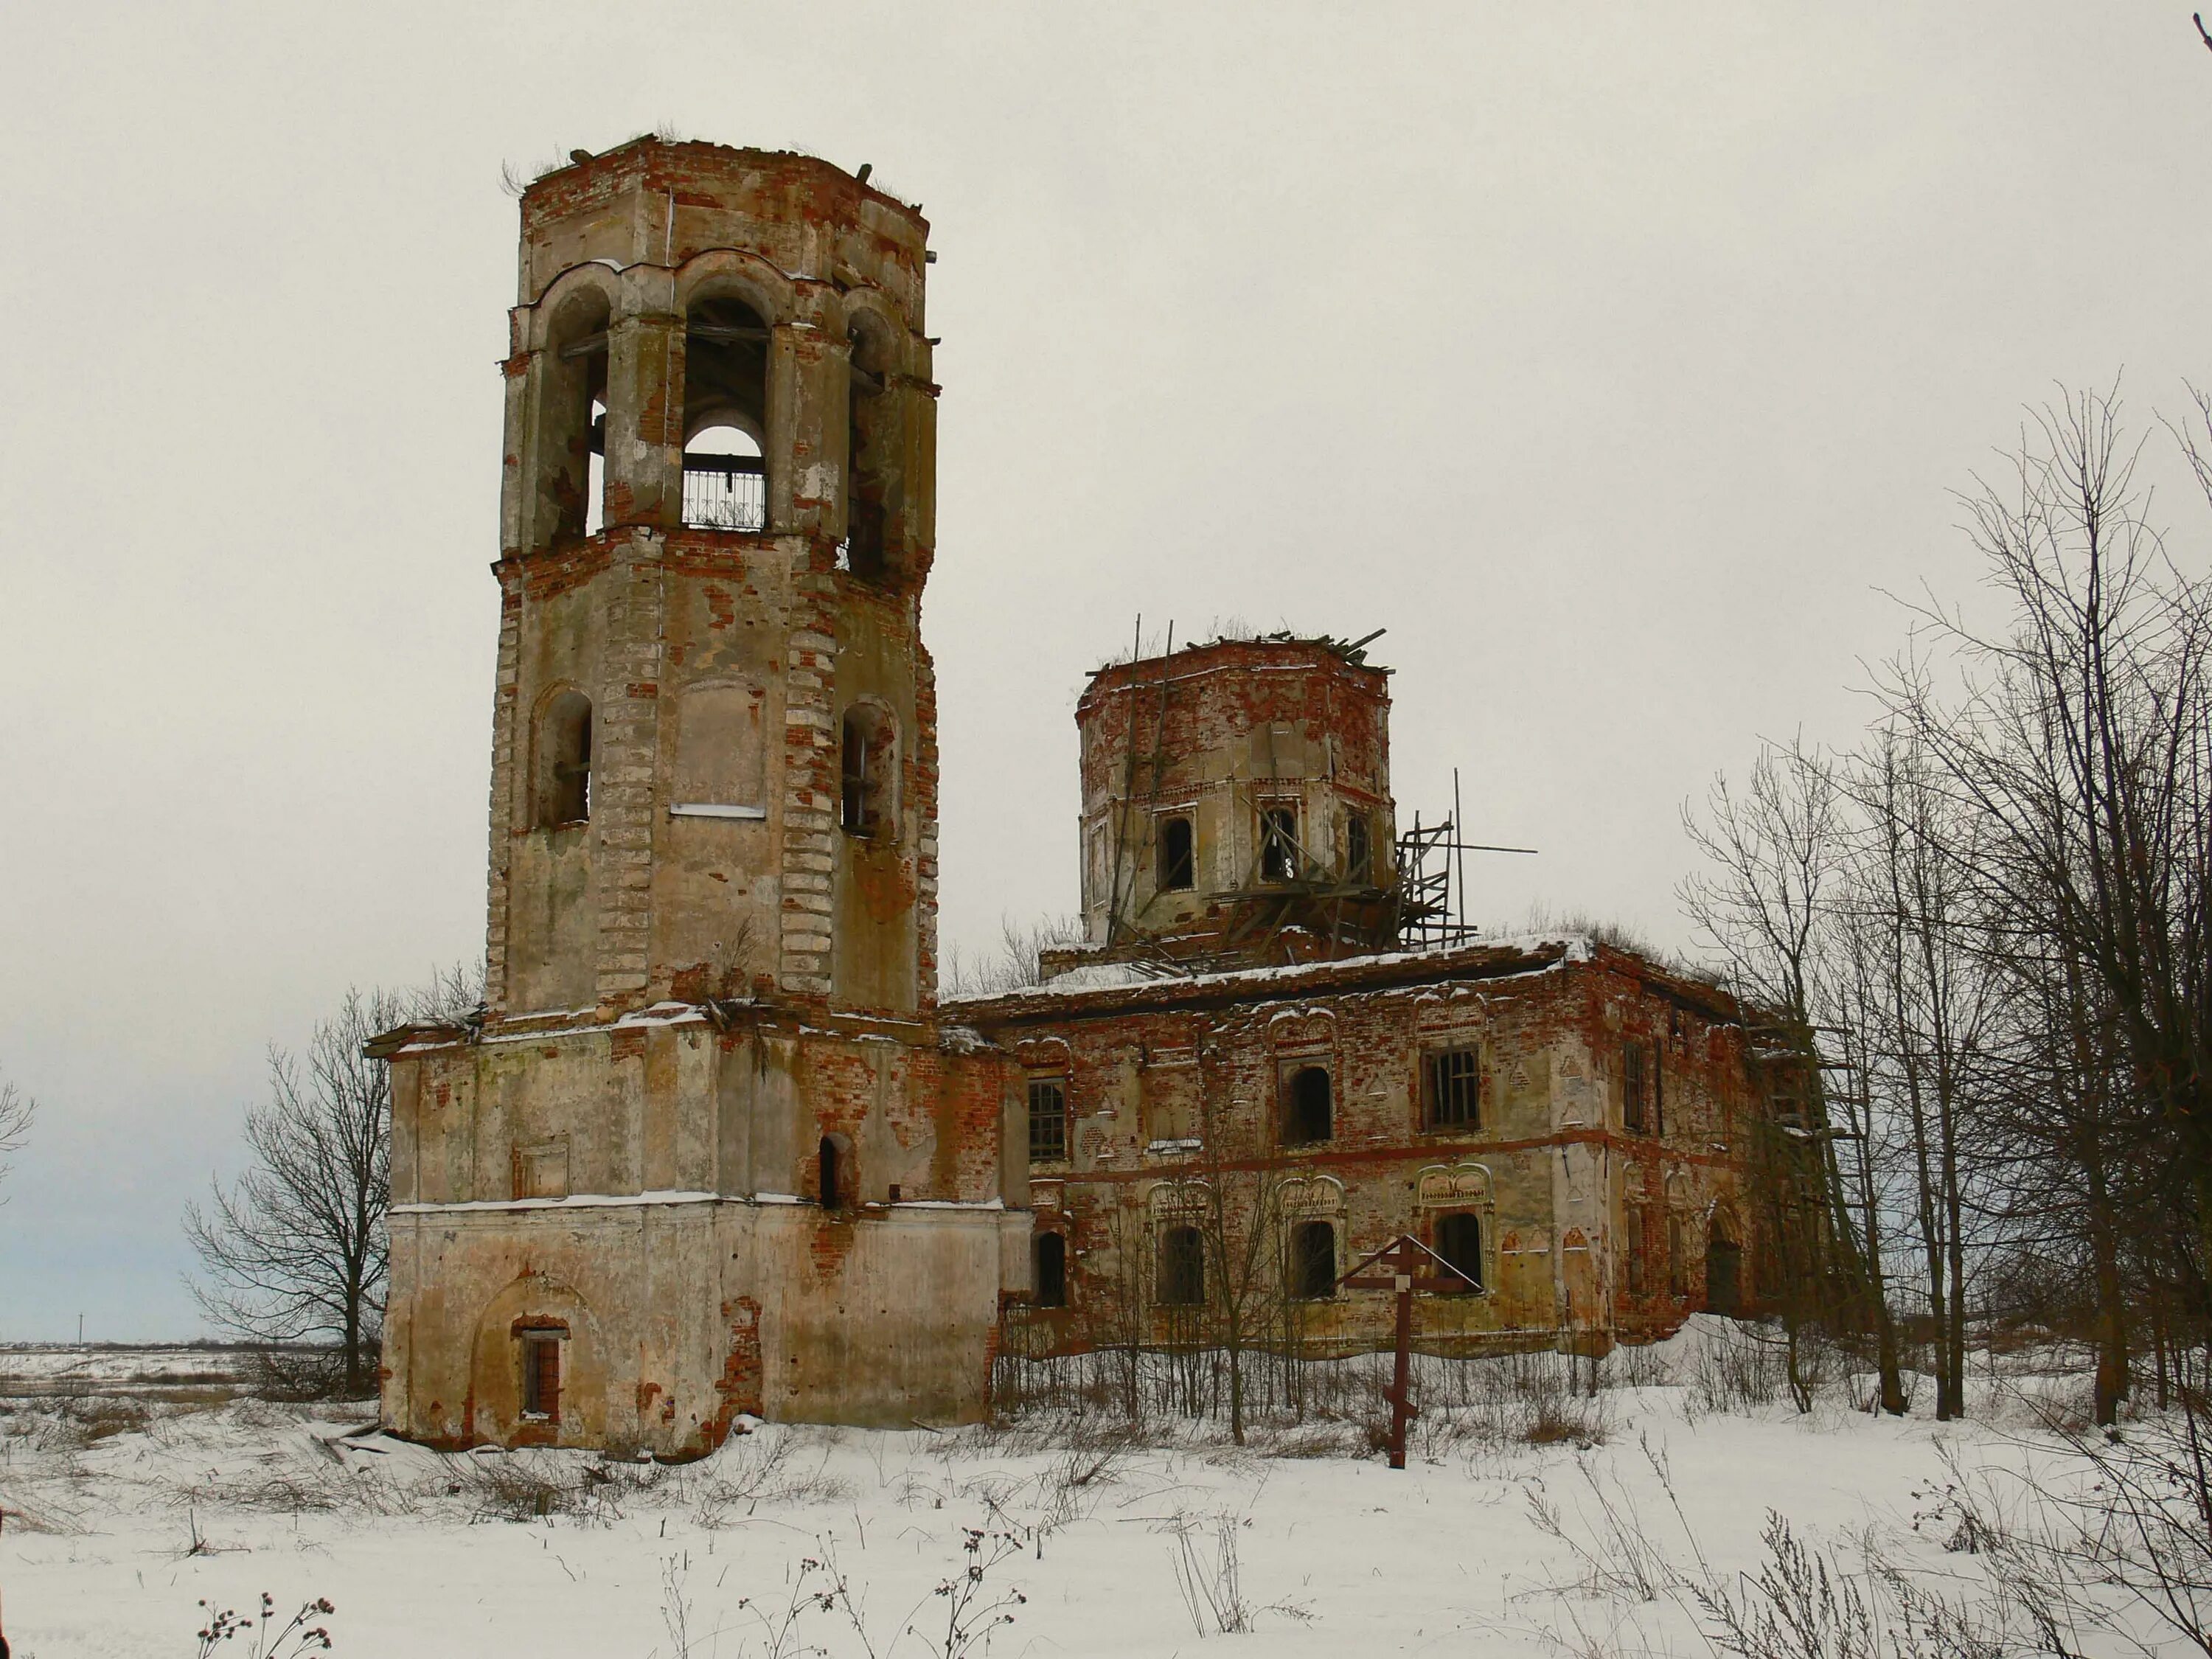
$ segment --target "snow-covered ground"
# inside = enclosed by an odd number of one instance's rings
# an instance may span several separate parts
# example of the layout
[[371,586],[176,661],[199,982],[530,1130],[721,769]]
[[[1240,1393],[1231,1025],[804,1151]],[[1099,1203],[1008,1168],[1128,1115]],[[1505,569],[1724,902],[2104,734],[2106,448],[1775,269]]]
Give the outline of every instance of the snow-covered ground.
[[[0,1402],[0,1580],[8,1637],[27,1659],[193,1653],[204,1608],[331,1601],[333,1652],[367,1655],[695,1656],[942,1653],[963,1624],[977,1652],[1010,1656],[1170,1655],[1231,1650],[1289,1655],[1708,1651],[1681,1597],[1645,1598],[1638,1562],[1704,1563],[1723,1577],[1759,1566],[1767,1510],[1786,1514],[1799,1536],[1856,1549],[1869,1536],[1888,1553],[1963,1581],[1946,1483],[2014,1471],[2042,1454],[2018,1410],[2008,1426],[1875,1419],[1848,1411],[1848,1383],[1804,1417],[1783,1401],[1716,1412],[1710,1380],[1608,1387],[1592,1407],[1540,1387],[1531,1404],[1526,1370],[1483,1404],[1428,1413],[1407,1470],[1358,1454],[1364,1430],[1353,1423],[1274,1432],[1246,1450],[1194,1432],[1182,1443],[1115,1449],[1109,1437],[988,1431],[871,1432],[759,1425],[704,1462],[674,1468],[551,1453],[439,1455],[386,1438],[340,1413],[258,1402],[155,1404],[141,1414],[40,1398]],[[1644,1380],[1682,1376],[1680,1340],[1672,1371],[1648,1357],[1627,1370]]]

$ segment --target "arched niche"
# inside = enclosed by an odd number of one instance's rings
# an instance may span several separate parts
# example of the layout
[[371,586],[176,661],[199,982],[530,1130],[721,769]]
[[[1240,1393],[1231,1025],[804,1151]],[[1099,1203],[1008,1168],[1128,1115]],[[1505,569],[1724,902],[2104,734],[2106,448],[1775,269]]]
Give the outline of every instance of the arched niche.
[[[477,1322],[471,1358],[470,1431],[475,1443],[605,1444],[607,1438],[607,1347],[599,1323],[585,1298],[570,1285],[549,1275],[528,1273],[514,1279],[489,1300]],[[532,1418],[525,1414],[526,1371],[534,1341],[557,1341],[559,1404],[556,1414]]]

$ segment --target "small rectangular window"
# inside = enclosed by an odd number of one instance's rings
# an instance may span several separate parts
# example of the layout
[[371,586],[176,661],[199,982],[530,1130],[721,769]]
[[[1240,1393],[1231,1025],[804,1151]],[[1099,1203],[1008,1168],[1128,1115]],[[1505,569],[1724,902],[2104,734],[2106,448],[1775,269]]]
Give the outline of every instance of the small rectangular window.
[[1641,1043],[1631,1042],[1624,1045],[1622,1058],[1622,1121],[1625,1130],[1634,1134],[1646,1133],[1648,1109],[1648,1085],[1645,1049]]
[[1159,820],[1158,830],[1158,885],[1161,891],[1190,890],[1194,885],[1194,842],[1192,820],[1188,817],[1175,816]]
[[1261,813],[1261,879],[1273,883],[1286,883],[1297,880],[1302,872],[1297,835],[1297,811],[1294,806],[1266,807]]
[[1029,1157],[1032,1163],[1061,1161],[1066,1158],[1066,1108],[1064,1087],[1056,1080],[1037,1079],[1030,1081],[1028,1090],[1029,1121]]
[[526,1416],[557,1421],[560,1391],[560,1333],[550,1331],[526,1331],[522,1337],[522,1411]]
[[1427,1123],[1430,1129],[1475,1128],[1480,1125],[1480,1063],[1478,1052],[1471,1048],[1435,1053],[1426,1059]]

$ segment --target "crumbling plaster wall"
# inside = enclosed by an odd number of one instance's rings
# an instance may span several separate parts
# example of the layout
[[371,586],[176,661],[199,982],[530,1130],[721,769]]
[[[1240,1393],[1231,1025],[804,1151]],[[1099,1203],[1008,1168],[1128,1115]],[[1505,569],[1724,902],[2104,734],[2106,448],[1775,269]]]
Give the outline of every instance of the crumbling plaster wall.
[[[1252,884],[1259,859],[1258,804],[1294,804],[1308,853],[1341,868],[1346,813],[1357,811],[1369,820],[1374,873],[1387,880],[1395,832],[1389,768],[1387,672],[1348,661],[1324,644],[1293,641],[1219,641],[1097,672],[1078,703],[1081,763],[1082,902],[1089,939],[1104,943],[1113,896],[1123,896],[1122,913],[1151,930],[1172,929],[1205,915],[1210,902]],[[1194,817],[1197,880],[1188,892],[1158,888],[1156,823],[1175,811]],[[1139,800],[1117,840],[1117,820],[1133,786]]]
[[[1000,1293],[1024,1282],[1029,1217],[1001,1201],[1000,1156],[1015,1094],[1003,1055],[973,1042],[940,1047],[854,1021],[841,1033],[769,1017],[722,1029],[693,1010],[660,1018],[422,1048],[393,1060],[393,1263],[386,1358],[387,1422],[438,1443],[556,1437],[562,1444],[641,1443],[673,1455],[704,1449],[738,1409],[816,1421],[970,1420],[982,1411]],[[519,1419],[519,1331],[557,1323],[568,1331],[570,1397],[556,1425],[530,1425]],[[842,1134],[852,1148],[849,1197],[835,1211],[815,1203],[819,1137]]]
[[[975,1421],[984,1413],[1001,1276],[1001,1232],[1025,1232],[1022,1218],[992,1208],[864,1210],[828,1218],[799,1203],[746,1203],[701,1197],[489,1212],[398,1211],[392,1219],[395,1279],[407,1301],[385,1353],[385,1420],[434,1445],[544,1443],[652,1450],[663,1456],[697,1455],[718,1443],[739,1411],[777,1419],[897,1425]],[[563,1391],[557,1414],[544,1421],[523,1416],[517,1349],[523,1329],[563,1331]]]
[[[1089,1016],[1085,993],[1066,996],[1060,1018],[1031,1012],[1002,1024],[981,1004],[962,1011],[1011,1048],[1027,1077],[1066,1077],[1073,1128],[1067,1160],[1030,1170],[1039,1226],[1069,1233],[1070,1308],[1021,1316],[1054,1345],[1081,1347],[1090,1340],[1084,1302],[1151,1282],[1152,1267],[1119,1260],[1131,1241],[1150,1252],[1163,1219],[1158,1189],[1226,1170],[1232,1194],[1255,1192],[1255,1170],[1299,1182],[1285,1217],[1335,1222],[1341,1272],[1402,1231],[1428,1237],[1437,1213],[1464,1208],[1480,1215],[1486,1261],[1484,1295],[1423,1299],[1418,1315],[1424,1340],[1443,1346],[1661,1334],[1702,1303],[1701,1262],[1678,1297],[1663,1267],[1654,1267],[1643,1297],[1631,1297],[1619,1256],[1650,1243],[1623,1231],[1624,1206],[1632,1196],[1680,1206],[1702,1231],[1716,1203],[1731,1203],[1744,1175],[1741,1117],[1751,1103],[1739,1025],[1711,1011],[1690,1012],[1617,960],[1469,981],[1439,981],[1376,991],[1331,991],[1325,969],[1301,974],[1311,988],[1285,998],[1255,981],[1249,998]],[[1482,1069],[1482,1122],[1473,1132],[1424,1130],[1420,1103],[1425,1054],[1479,1044]],[[1388,1297],[1342,1292],[1301,1309],[1305,1340],[1318,1351],[1345,1351],[1388,1339]],[[1281,1145],[1281,1078],[1306,1063],[1324,1064],[1336,1085],[1334,1134],[1321,1146]],[[1622,1127],[1619,1051],[1628,1039],[1660,1043],[1666,1090],[1663,1133],[1630,1134]],[[1171,1144],[1204,1137],[1211,1118],[1212,1150]]]

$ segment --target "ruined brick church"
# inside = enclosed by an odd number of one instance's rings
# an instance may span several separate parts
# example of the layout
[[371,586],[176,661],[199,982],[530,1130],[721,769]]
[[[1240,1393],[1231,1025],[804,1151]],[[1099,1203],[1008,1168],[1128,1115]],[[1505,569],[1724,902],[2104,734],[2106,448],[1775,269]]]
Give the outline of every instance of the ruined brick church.
[[988,1410],[994,1361],[1201,1328],[1218,1273],[1224,1192],[1313,1356],[1372,1346],[1389,1330],[1389,1297],[1336,1285],[1361,1255],[1410,1231],[1457,1273],[1464,1291],[1422,1298],[1416,1340],[1437,1350],[1605,1346],[1672,1329],[1691,1310],[1749,1308],[1762,1292],[1747,1128],[1768,1098],[1741,1008],[1717,988],[1583,938],[1479,940],[1435,902],[1432,834],[1401,833],[1389,786],[1388,673],[1332,638],[1222,641],[1099,670],[1079,705],[1084,945],[1049,953],[1037,986],[953,1004],[937,994],[937,710],[920,608],[935,550],[935,394],[925,307],[927,223],[915,209],[816,158],[644,138],[547,174],[526,190],[506,392],[485,1007],[465,1023],[403,1026],[375,1042],[392,1081],[391,1269],[382,1370],[386,1425],[428,1443],[618,1446],[679,1456],[711,1449],[738,1415],[868,1425],[972,1421]]

